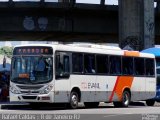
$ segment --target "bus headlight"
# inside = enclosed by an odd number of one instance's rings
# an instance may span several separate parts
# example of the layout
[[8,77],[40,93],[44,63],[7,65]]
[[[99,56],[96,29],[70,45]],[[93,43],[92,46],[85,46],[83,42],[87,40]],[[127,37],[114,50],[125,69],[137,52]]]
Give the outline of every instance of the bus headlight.
[[48,85],[48,86],[44,88],[44,89],[40,91],[40,94],[47,94],[53,89],[53,85]]
[[10,91],[15,94],[20,94],[20,91],[15,88],[14,86],[10,86]]

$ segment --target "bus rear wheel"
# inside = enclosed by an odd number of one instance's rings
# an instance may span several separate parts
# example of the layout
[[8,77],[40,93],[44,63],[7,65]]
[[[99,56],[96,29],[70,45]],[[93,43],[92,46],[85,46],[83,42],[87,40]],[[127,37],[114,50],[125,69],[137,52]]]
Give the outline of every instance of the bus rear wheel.
[[122,101],[120,102],[113,102],[114,106],[117,107],[128,107],[130,103],[131,97],[129,91],[124,91],[122,97]]
[[146,102],[147,106],[154,106],[155,102],[155,100],[147,100]]
[[78,108],[79,97],[77,93],[78,92],[72,91],[70,97],[70,102],[68,106],[70,107],[68,108],[74,109]]

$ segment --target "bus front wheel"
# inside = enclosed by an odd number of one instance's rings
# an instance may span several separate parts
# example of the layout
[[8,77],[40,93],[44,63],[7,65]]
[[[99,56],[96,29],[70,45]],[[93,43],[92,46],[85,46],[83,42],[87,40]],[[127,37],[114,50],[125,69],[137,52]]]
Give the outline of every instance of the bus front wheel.
[[155,100],[147,100],[146,102],[147,106],[153,106],[155,104]]
[[70,99],[69,108],[74,109],[78,108],[79,97],[77,93],[78,92],[72,91],[70,97]]

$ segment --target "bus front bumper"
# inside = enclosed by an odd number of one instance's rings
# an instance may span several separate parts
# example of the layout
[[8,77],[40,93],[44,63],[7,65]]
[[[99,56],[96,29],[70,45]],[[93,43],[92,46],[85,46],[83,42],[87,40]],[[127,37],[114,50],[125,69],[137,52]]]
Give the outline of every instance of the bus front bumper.
[[11,91],[10,94],[10,102],[42,102],[53,103],[54,101],[54,99],[53,92],[51,92],[47,94],[13,94]]

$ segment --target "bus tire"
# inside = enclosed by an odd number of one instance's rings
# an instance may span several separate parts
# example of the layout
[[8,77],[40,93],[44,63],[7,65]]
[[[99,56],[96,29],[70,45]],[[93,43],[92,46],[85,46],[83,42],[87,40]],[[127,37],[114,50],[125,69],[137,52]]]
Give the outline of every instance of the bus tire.
[[99,106],[99,102],[85,102],[84,104],[86,108],[97,108]]
[[122,101],[120,102],[113,102],[114,106],[117,107],[128,107],[130,103],[131,99],[131,95],[130,95],[129,91],[124,91],[122,95]]
[[155,102],[155,100],[147,100],[146,103],[147,106],[154,106]]
[[70,97],[70,99],[69,108],[74,109],[78,108],[79,97],[77,93],[78,92],[72,91]]
[[128,107],[130,103],[131,99],[131,95],[130,95],[129,91],[125,91],[123,92],[122,101],[122,107]]
[[122,106],[121,102],[113,102],[114,107],[118,108],[116,107],[122,107]]

